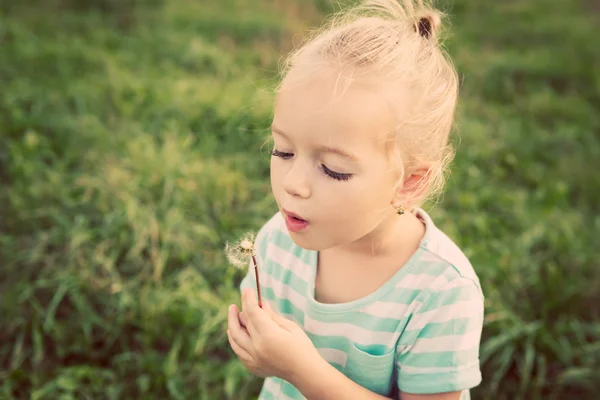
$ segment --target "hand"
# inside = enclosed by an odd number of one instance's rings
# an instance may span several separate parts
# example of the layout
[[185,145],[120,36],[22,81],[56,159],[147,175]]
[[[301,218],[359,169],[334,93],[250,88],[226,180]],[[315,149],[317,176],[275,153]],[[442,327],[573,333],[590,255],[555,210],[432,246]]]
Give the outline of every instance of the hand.
[[[246,289],[242,295],[242,312],[234,305],[229,306],[228,320],[229,328],[227,332],[230,345],[245,366],[254,374],[262,377],[277,376],[288,381],[292,381],[299,375],[309,370],[311,365],[323,360],[310,340],[300,326],[273,311],[267,302],[263,301],[263,309],[260,308],[252,289]],[[240,320],[245,324],[245,328],[241,325]]]

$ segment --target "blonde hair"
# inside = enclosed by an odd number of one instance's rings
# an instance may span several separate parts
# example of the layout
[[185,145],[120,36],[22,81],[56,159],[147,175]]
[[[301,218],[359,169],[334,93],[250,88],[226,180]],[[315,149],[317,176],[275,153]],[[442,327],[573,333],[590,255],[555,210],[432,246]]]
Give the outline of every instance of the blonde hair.
[[[416,207],[433,195],[441,192],[444,184],[444,173],[453,156],[453,151],[449,143],[449,135],[452,128],[458,92],[458,78],[452,63],[440,44],[439,35],[442,14],[418,0],[371,0],[333,15],[323,27],[309,35],[305,43],[287,57],[282,70],[283,80],[278,88],[279,92],[291,82],[301,83],[325,70],[334,73],[337,79],[336,87],[342,87],[342,94],[351,84],[365,86],[381,91],[382,98],[388,101],[399,124],[382,136],[387,145],[388,153],[399,173],[398,186],[402,184],[404,177],[424,168],[427,170],[414,192],[403,204],[408,209]],[[408,91],[410,102],[399,107],[400,93]]]

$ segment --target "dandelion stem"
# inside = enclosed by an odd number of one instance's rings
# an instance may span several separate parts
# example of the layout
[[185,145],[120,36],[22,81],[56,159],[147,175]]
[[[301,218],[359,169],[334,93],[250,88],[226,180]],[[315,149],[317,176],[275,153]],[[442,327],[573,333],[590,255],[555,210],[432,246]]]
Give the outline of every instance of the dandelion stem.
[[258,303],[259,307],[263,308],[262,307],[262,300],[259,277],[258,266],[255,255],[252,255],[252,259],[253,261],[257,287]]

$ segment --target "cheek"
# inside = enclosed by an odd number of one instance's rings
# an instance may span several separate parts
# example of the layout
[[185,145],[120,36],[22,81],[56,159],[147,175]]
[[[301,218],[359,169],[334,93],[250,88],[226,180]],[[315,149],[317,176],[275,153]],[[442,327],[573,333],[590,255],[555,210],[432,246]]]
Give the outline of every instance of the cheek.
[[276,200],[279,200],[278,196],[281,196],[283,191],[284,191],[283,184],[285,178],[286,170],[286,164],[281,162],[282,161],[276,158],[277,157],[272,157],[270,163],[270,182],[271,190]]
[[382,182],[369,182],[366,180],[359,182],[349,183],[348,190],[343,190],[341,186],[335,195],[339,206],[333,207],[340,219],[348,220],[348,216],[352,216],[353,223],[359,225],[371,226],[375,223],[379,222],[382,216],[386,211],[391,201],[389,185]]
[[362,182],[354,181],[346,182],[328,182],[328,185],[318,192],[322,195],[319,198],[320,202],[332,221],[332,227],[336,227],[343,231],[350,225],[361,224],[363,219],[367,218],[371,207],[373,194],[368,192]]
[[278,185],[278,174],[279,172],[275,162],[275,159],[274,161],[272,156],[271,158],[270,165],[270,179],[272,191],[275,192]]

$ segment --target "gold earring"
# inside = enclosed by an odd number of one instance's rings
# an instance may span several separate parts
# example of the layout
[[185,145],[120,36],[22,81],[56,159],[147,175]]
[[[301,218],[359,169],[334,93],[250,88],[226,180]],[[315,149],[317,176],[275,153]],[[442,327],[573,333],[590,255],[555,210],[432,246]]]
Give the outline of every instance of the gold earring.
[[400,205],[401,206],[396,207],[396,211],[398,215],[403,215],[405,212],[404,206]]

